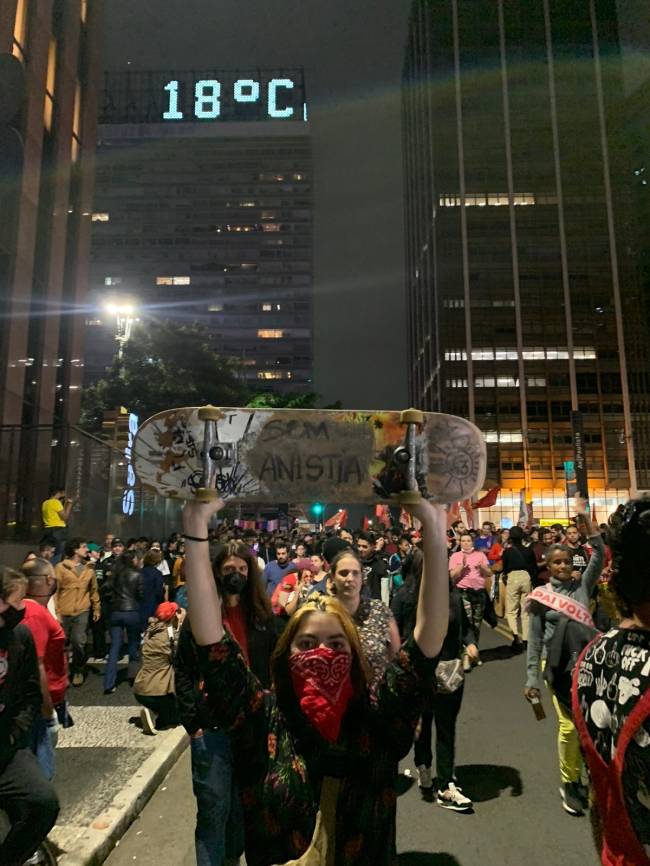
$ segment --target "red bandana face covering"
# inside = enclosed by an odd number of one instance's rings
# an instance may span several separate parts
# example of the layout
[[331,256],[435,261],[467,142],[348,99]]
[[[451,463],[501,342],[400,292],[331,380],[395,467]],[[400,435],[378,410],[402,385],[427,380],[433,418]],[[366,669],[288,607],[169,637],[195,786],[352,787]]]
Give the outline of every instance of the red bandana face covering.
[[353,691],[350,674],[352,662],[351,654],[341,651],[337,651],[324,647],[317,648],[292,654],[289,658],[289,665],[294,689],[302,711],[324,739],[332,743],[338,739],[342,719]]

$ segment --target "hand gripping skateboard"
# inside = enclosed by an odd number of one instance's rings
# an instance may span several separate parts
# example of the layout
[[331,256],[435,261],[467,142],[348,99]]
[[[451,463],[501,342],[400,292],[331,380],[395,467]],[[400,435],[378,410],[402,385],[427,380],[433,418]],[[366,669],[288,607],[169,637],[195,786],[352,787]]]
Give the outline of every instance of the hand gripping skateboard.
[[135,472],[142,484],[152,492],[179,499],[210,499],[218,496],[235,503],[263,503],[324,501],[342,503],[413,502],[423,497],[442,504],[467,499],[483,487],[486,465],[486,450],[482,434],[474,425],[460,417],[409,410],[402,412],[226,408],[208,406],[174,409],[156,414],[139,428],[133,447]]

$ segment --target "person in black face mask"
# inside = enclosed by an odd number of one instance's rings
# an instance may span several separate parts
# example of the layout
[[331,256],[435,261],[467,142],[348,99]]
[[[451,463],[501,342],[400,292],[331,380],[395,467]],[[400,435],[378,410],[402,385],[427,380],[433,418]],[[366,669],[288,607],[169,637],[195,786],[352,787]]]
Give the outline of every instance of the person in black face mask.
[[0,570],[0,708],[0,808],[6,812],[12,827],[0,846],[0,862],[6,866],[19,866],[35,852],[54,824],[59,810],[59,804],[53,788],[43,775],[34,756],[28,747],[34,721],[41,711],[42,699],[37,655],[31,633],[21,622],[24,617],[24,599],[27,583],[25,576],[3,566]]
[[[218,866],[238,863],[244,847],[242,814],[232,772],[232,757],[229,737],[212,723],[200,686],[201,678],[197,649],[187,618],[181,629],[175,661],[175,684],[177,703],[182,723],[191,737],[191,750],[193,789],[197,802],[197,818],[195,841],[197,866]],[[223,621],[239,645],[248,665],[265,687],[270,687],[270,659],[276,644],[279,625],[272,612],[270,601],[265,590],[256,555],[243,542],[229,542],[222,546],[213,564],[213,573],[222,601]]]

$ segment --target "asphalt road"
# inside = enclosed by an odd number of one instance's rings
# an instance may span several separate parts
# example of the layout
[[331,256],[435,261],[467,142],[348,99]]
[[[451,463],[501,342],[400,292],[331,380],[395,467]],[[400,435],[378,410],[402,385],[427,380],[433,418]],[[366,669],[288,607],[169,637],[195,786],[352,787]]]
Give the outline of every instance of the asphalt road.
[[[474,814],[450,813],[422,799],[416,784],[403,771],[413,771],[412,755],[402,763],[401,792],[398,803],[398,849],[400,866],[596,866],[598,861],[592,845],[588,819],[568,816],[562,809],[558,792],[559,780],[555,745],[556,725],[549,699],[544,701],[548,719],[538,723],[523,698],[524,658],[511,656],[505,638],[485,627],[481,643],[484,664],[469,676],[458,726],[457,773],[462,787],[475,803]],[[189,754],[187,750],[107,862],[107,866],[156,866],[160,863],[189,866],[195,863],[193,847],[194,802],[191,791]]]

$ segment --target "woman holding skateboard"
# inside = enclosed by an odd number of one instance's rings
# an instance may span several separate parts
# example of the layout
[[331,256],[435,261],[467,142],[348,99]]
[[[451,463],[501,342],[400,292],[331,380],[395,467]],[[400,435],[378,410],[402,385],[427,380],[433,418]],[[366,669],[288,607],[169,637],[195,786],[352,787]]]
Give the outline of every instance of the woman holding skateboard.
[[224,504],[220,500],[212,504],[188,503],[183,514],[188,553],[186,566],[191,626],[200,652],[208,705],[215,721],[230,733],[246,828],[246,856],[249,866],[273,866],[304,855],[308,849],[315,863],[334,863],[338,866],[395,865],[395,817],[397,761],[408,752],[448,624],[449,603],[444,510],[423,501],[410,509],[422,523],[424,538],[424,571],[414,633],[388,667],[371,701],[365,662],[353,621],[339,600],[324,595],[306,602],[288,624],[279,641],[271,663],[273,690],[266,692],[245,664],[237,646],[225,630],[208,551],[208,521]]

